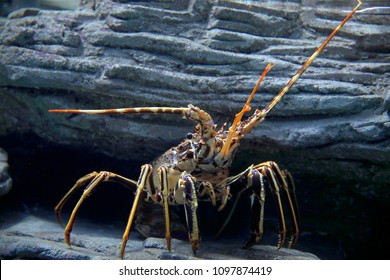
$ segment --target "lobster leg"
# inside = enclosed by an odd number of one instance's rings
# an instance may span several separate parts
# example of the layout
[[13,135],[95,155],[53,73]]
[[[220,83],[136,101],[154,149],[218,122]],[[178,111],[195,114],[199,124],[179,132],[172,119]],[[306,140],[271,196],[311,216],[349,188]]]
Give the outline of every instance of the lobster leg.
[[[286,170],[283,170],[282,172],[286,180],[288,188],[287,188],[292,197],[292,208],[291,206],[292,211],[291,215],[294,219],[293,223],[292,230],[292,234],[291,238],[289,242],[289,246],[290,248],[294,247],[294,246],[297,241],[299,233],[299,217],[300,217],[299,213],[299,209],[296,196],[295,187],[295,186],[291,173]],[[294,213],[295,215],[295,219],[294,217]]]
[[126,228],[122,238],[122,243],[121,247],[120,254],[121,259],[123,259],[126,245],[130,232],[132,223],[134,219],[135,214],[139,200],[146,183],[146,180],[149,178],[152,173],[153,169],[151,165],[150,164],[146,164],[141,167],[141,173],[138,180],[136,193],[132,207]]
[[163,201],[162,199],[162,201],[164,209],[165,227],[166,231],[165,235],[167,247],[168,250],[171,251],[171,233],[170,228],[171,228],[170,224],[169,205],[168,198],[169,194],[168,173],[168,167],[164,166],[161,166],[158,170],[160,177],[160,192],[162,192]]
[[208,195],[213,206],[216,206],[216,198],[214,189],[213,185],[210,182],[204,181],[200,183],[200,184],[198,192],[199,192],[199,197],[203,198],[204,196]]
[[278,183],[282,188],[285,192],[287,198],[291,220],[292,234],[291,238],[289,242],[289,247],[292,247],[296,243],[298,236],[299,231],[298,216],[299,218],[298,211],[297,202],[295,194],[295,186],[291,175],[287,170],[281,171],[278,166],[276,162],[268,162],[264,164],[266,164],[272,169],[277,179]]
[[260,165],[260,166],[256,168],[261,172],[266,179],[267,179],[269,187],[276,201],[278,211],[279,219],[279,232],[278,249],[282,247],[285,241],[286,235],[286,226],[284,214],[281,197],[280,190],[280,186],[276,178],[276,176],[274,172],[270,166],[266,165]]
[[198,202],[196,194],[195,183],[195,178],[188,174],[183,174],[181,179],[179,181],[179,186],[183,189],[184,207],[185,211],[190,243],[194,254],[198,250],[200,243],[200,238],[198,222]]
[[223,231],[231,217],[239,199],[243,193],[249,189],[252,189],[251,212],[252,212],[251,223],[251,236],[244,246],[244,248],[248,248],[252,246],[261,239],[263,232],[265,193],[265,183],[267,183],[275,199],[278,211],[279,221],[279,235],[278,248],[282,247],[286,238],[286,225],[281,194],[285,192],[287,199],[289,212],[291,219],[292,235],[289,243],[289,247],[293,247],[298,238],[299,228],[299,216],[297,204],[297,200],[295,194],[295,186],[290,173],[285,170],[281,171],[275,162],[266,162],[253,166],[253,165],[237,175],[228,178],[225,185],[229,185],[237,181],[241,178],[246,178],[247,182],[246,186],[236,194],[236,200],[230,213],[227,219],[217,234],[218,235]]
[[73,193],[78,189],[84,185],[89,181],[90,182],[85,189],[81,197],[74,208],[72,212],[68,222],[65,228],[64,233],[66,243],[70,246],[70,234],[72,230],[75,220],[77,214],[81,205],[85,199],[91,195],[93,191],[101,182],[108,181],[114,181],[119,182],[127,187],[133,186],[135,183],[135,181],[116,174],[110,172],[102,171],[98,173],[96,171],[86,175],[79,179],[69,192],[62,198],[55,208],[55,212],[58,220],[61,224],[60,212],[66,202]]
[[251,235],[249,239],[243,248],[248,248],[252,246],[261,240],[263,233],[264,211],[265,198],[264,179],[262,174],[255,168],[248,173],[248,184],[253,190],[251,206],[252,217],[251,218]]
[[88,182],[97,177],[99,173],[97,172],[93,172],[88,174],[77,180],[75,184],[60,201],[56,206],[54,209],[58,223],[62,226],[61,211],[63,207],[67,201],[74,193],[77,190]]
[[218,211],[222,211],[225,207],[227,204],[227,202],[231,195],[230,194],[230,186],[226,186],[221,189],[221,204],[217,210]]
[[[236,194],[235,202],[234,202],[233,206],[230,211],[229,214],[224,223],[220,229],[215,236],[219,236],[221,234],[228,224],[235,210],[241,196],[243,192],[244,192],[249,188],[251,187],[251,184],[247,184],[247,186]],[[252,165],[242,172],[234,176],[228,177],[224,183],[222,188],[226,188],[226,186],[229,186],[240,179],[247,176],[252,169],[253,171],[253,165]],[[225,207],[222,207],[223,203],[223,198],[222,201],[221,205],[218,210],[222,208],[222,209]]]

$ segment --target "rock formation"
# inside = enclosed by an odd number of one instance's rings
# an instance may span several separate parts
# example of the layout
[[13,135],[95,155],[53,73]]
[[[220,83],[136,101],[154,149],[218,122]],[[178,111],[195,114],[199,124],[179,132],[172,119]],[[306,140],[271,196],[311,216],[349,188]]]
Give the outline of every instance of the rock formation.
[[[0,145],[7,150],[16,150],[12,144],[33,138],[43,147],[70,147],[84,152],[100,154],[123,161],[148,162],[185,137],[193,128],[193,124],[174,116],[85,116],[48,114],[46,110],[54,108],[108,108],[151,106],[181,107],[193,104],[209,112],[219,126],[230,121],[243,105],[267,63],[275,63],[255,97],[252,107],[264,107],[351,9],[356,3],[343,3],[342,7],[327,7],[312,1],[230,1],[226,0],[150,1],[121,1],[101,0],[85,4],[75,11],[60,11],[29,8],[15,11],[0,21]],[[257,129],[242,141],[233,169],[237,172],[244,166],[272,159],[291,171],[296,178],[303,216],[318,219],[320,231],[331,232],[351,216],[351,225],[341,235],[358,229],[365,233],[357,240],[374,238],[377,234],[366,217],[379,212],[366,209],[367,205],[386,205],[390,198],[390,78],[388,9],[370,9],[372,1],[364,1],[365,12],[355,14],[303,76]],[[325,229],[323,221],[336,223]],[[375,220],[376,226],[383,222]]]

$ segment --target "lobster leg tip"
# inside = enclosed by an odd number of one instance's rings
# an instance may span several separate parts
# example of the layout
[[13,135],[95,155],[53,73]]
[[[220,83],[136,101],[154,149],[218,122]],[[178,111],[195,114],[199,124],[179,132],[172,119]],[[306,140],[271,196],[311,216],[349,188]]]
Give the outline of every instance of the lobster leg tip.
[[64,234],[65,236],[65,241],[68,246],[71,247],[70,234],[71,233],[66,233]]
[[200,246],[200,242],[197,240],[193,240],[191,243],[191,247],[194,254],[196,254],[196,253],[198,250]]
[[171,238],[166,238],[166,243],[167,249],[170,253],[171,251]]

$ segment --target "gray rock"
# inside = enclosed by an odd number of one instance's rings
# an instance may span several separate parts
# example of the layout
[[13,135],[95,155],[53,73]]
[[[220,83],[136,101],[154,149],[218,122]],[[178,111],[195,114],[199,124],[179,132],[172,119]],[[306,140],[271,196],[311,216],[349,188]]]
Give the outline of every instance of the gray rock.
[[[172,116],[81,116],[48,114],[46,110],[54,108],[90,108],[156,106],[182,107],[191,103],[209,112],[218,125],[232,121],[235,113],[239,112],[266,64],[273,62],[275,66],[266,78],[253,102],[252,107],[264,107],[285,84],[354,5],[318,8],[323,4],[313,1],[270,1],[262,2],[195,0],[185,1],[116,1],[102,0],[73,11],[54,11],[28,8],[14,12],[0,22],[0,144],[8,150],[32,136],[42,149],[55,146],[76,149],[81,153],[95,153],[126,161],[133,168],[150,161],[167,149],[181,141],[194,125]],[[389,99],[390,77],[388,9],[370,9],[354,15],[285,97],[271,112],[269,118],[242,141],[232,170],[237,173],[250,164],[273,160],[292,172],[297,183],[301,209],[316,222],[317,231],[353,239],[355,250],[365,251],[359,246],[377,238],[376,230],[384,226],[377,213],[388,212],[390,169],[390,134]],[[386,6],[386,1],[376,1],[375,5]],[[47,173],[34,184],[39,187]],[[366,0],[362,9],[374,4]],[[387,208],[366,207],[371,204]]]
[[6,151],[1,148],[0,149],[0,196],[7,194],[11,189],[12,187],[12,180],[9,175],[8,172],[8,167],[9,169],[8,162],[8,156],[6,152]]
[[[63,229],[45,214],[34,212],[29,214],[14,212],[2,213],[0,218],[3,222],[0,226],[0,259],[66,259],[70,260],[79,259],[119,259],[119,255],[121,240],[121,235],[117,229],[110,227],[102,227],[82,220],[79,220],[71,236],[72,247],[67,246],[63,239]],[[194,255],[187,241],[172,239],[172,252],[166,250],[165,239],[155,238],[149,238],[143,241],[137,233],[132,233],[126,248],[125,259],[206,259],[318,259],[314,254],[285,248],[276,251],[276,246],[259,245],[247,250],[240,249],[240,243],[236,242],[225,243],[210,241],[203,242],[200,250]],[[12,218],[13,222],[9,223]]]
[[[178,4],[174,1],[161,5],[158,1],[145,4],[100,1],[93,10],[89,4],[76,11],[48,11],[34,8],[16,11],[10,15],[1,29],[0,52],[0,81],[2,98],[0,119],[3,124],[0,131],[2,137],[32,133],[49,142],[82,148],[98,149],[115,158],[148,161],[178,141],[192,129],[190,124],[168,116],[119,117],[50,115],[45,111],[50,108],[85,108],[151,106],[185,106],[190,102],[210,112],[218,125],[230,119],[239,111],[265,65],[270,62],[277,64],[267,78],[252,106],[264,106],[287,81],[305,60],[346,13],[337,9],[316,9],[296,3],[250,4],[227,1],[192,0],[187,6]],[[384,10],[356,14],[347,24],[284,99],[271,113],[270,118],[243,141],[243,149],[266,154],[266,159],[271,158],[272,153],[266,153],[276,146],[289,156],[294,148],[306,156],[312,147],[319,151],[313,164],[319,169],[322,164],[318,159],[327,155],[329,149],[338,150],[338,157],[353,163],[362,159],[356,157],[362,146],[373,151],[380,150],[387,156],[390,152],[388,142],[390,136],[388,106],[383,90],[389,85],[389,61],[381,40],[372,40],[371,36],[388,36],[388,23],[379,19]],[[377,183],[386,184],[387,177],[377,176],[389,170],[389,157],[385,156],[372,170],[371,177],[384,178]],[[297,161],[283,160],[294,172],[307,173]],[[377,157],[365,152],[365,161],[378,163]],[[350,179],[358,182],[365,178],[351,174]],[[339,145],[348,147],[348,152],[340,152]],[[338,165],[336,160],[330,159],[330,163]],[[155,143],[148,146],[141,143]]]
[[[218,125],[230,119],[240,109],[266,62],[276,63],[253,105],[263,107],[287,81],[303,61],[302,56],[309,56],[345,13],[338,10],[315,9],[297,4],[250,4],[221,1],[194,0],[186,7],[171,9],[154,2],[144,6],[101,0],[94,10],[87,6],[78,11],[48,11],[36,9],[24,9],[11,14],[1,30],[0,79],[2,101],[0,115],[0,136],[32,133],[49,142],[102,151],[112,157],[130,160],[150,161],[171,145],[176,144],[191,129],[191,124],[170,116],[152,117],[70,116],[49,114],[45,111],[50,108],[87,108],[147,106],[185,106],[190,102],[210,112]],[[361,161],[373,163],[371,170],[345,173],[345,178],[357,183],[372,184],[371,178],[377,178],[375,184],[386,185],[388,177],[384,176],[390,169],[389,142],[390,134],[387,96],[383,92],[389,85],[389,62],[380,40],[371,40],[374,35],[388,36],[388,22],[379,20],[380,14],[370,11],[356,15],[347,24],[284,99],[271,113],[270,118],[243,141],[241,157],[246,153],[263,154],[265,159],[272,159],[275,155],[271,152],[276,146],[284,156],[283,163],[297,174],[316,175],[323,165],[322,159],[326,158],[327,164],[339,168],[340,160],[351,163],[349,170],[355,170]],[[296,149],[304,157],[312,158],[314,148],[316,156],[311,161],[314,173],[298,160],[293,160]],[[329,152],[337,155],[337,159],[328,157]],[[378,161],[377,151],[383,154]],[[362,146],[366,152],[361,156]]]

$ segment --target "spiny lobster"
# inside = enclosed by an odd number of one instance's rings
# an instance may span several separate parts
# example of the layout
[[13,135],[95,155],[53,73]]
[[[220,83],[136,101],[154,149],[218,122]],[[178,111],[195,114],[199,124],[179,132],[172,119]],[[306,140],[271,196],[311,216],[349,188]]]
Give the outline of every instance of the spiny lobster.
[[[81,177],[62,199],[55,208],[57,219],[61,223],[60,213],[67,200],[75,191],[83,186],[87,185],[81,197],[72,212],[64,232],[66,242],[70,247],[70,236],[75,220],[76,215],[82,203],[101,182],[110,181],[119,183],[135,190],[135,196],[126,228],[122,238],[120,257],[123,258],[127,241],[140,198],[143,193],[146,200],[163,206],[165,221],[165,234],[167,249],[171,250],[170,216],[169,205],[184,205],[190,244],[194,253],[198,250],[200,243],[200,235],[198,225],[198,201],[209,201],[221,211],[226,205],[228,200],[233,194],[237,195],[237,199],[245,192],[251,192],[251,234],[244,247],[248,248],[255,244],[261,239],[263,232],[265,194],[265,186],[269,187],[277,203],[279,226],[279,235],[278,248],[282,247],[286,238],[286,223],[282,203],[281,194],[286,195],[291,221],[291,238],[289,242],[289,247],[293,246],[298,239],[299,227],[298,210],[293,179],[288,170],[281,170],[275,162],[270,161],[250,166],[242,172],[234,176],[229,176],[229,169],[239,145],[239,140],[252,131],[259,123],[263,121],[272,108],[278,103],[340,29],[360,7],[362,3],[358,0],[358,4],[333,31],[329,36],[296,73],[287,84],[264,109],[256,109],[252,115],[246,119],[242,120],[243,115],[251,110],[250,103],[261,82],[273,65],[268,65],[262,74],[243,108],[235,117],[233,122],[229,129],[225,131],[226,123],[219,130],[208,113],[192,105],[183,108],[161,107],[149,107],[93,110],[62,109],[48,110],[55,113],[96,114],[157,114],[161,113],[170,114],[180,114],[186,119],[192,120],[198,123],[192,133],[188,133],[187,137],[177,146],[171,148],[151,163],[142,165],[138,182],[108,171],[94,172]],[[237,189],[231,188],[234,182]]]

